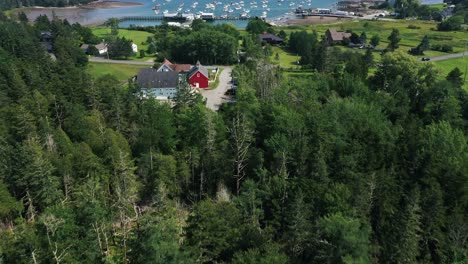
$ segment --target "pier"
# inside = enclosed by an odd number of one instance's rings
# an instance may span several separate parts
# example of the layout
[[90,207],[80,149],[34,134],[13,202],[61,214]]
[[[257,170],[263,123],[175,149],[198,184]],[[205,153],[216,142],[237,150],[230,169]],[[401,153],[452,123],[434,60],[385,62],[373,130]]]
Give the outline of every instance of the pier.
[[[189,21],[186,17],[181,15],[173,16],[156,15],[154,16],[125,16],[118,19],[122,22],[125,21],[185,21]],[[206,18],[199,18],[201,19],[209,21],[231,21],[244,20],[248,20],[253,19],[249,17],[233,16],[212,16],[214,17]]]

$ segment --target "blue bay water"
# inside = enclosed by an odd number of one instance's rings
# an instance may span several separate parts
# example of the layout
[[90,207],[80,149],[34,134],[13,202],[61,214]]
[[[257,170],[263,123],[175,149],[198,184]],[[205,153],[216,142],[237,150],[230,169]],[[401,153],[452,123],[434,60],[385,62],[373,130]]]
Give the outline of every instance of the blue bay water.
[[[194,0],[190,1],[184,0],[125,0],[125,2],[132,2],[141,3],[142,5],[110,9],[94,9],[81,13],[84,20],[89,22],[98,21],[104,21],[111,17],[138,16],[153,16],[158,15],[151,9],[157,5],[159,6],[159,15],[162,15],[164,11],[171,13],[181,12],[182,13],[191,13],[196,14],[202,12],[206,12],[213,13],[217,16],[227,15],[229,16],[238,17],[242,14],[252,17],[266,15],[267,20],[277,20],[285,17],[298,7],[307,8],[325,8],[334,9],[334,5],[338,0],[241,0]],[[128,27],[132,25],[147,26],[160,24],[160,21],[125,21],[120,24],[121,27]],[[232,23],[238,27],[243,29],[246,25],[247,21],[216,21],[215,23]],[[423,0],[422,3],[441,3],[443,0]],[[194,5],[196,1],[198,4]]]

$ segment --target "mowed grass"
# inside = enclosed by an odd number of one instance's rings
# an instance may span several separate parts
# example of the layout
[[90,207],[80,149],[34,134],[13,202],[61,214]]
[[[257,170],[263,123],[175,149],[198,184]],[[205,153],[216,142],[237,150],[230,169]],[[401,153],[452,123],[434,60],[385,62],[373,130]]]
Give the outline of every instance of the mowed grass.
[[433,8],[437,8],[440,12],[441,11],[445,9],[447,5],[444,3],[442,4],[435,4],[429,5],[429,7]]
[[[278,65],[283,68],[287,68],[296,67],[298,66],[297,61],[298,61],[300,57],[299,57],[295,54],[289,52],[279,47],[272,46],[272,55],[271,53],[270,59],[271,63]],[[278,55],[278,60],[277,57],[277,53]]]
[[[431,21],[405,20],[384,21],[380,20],[353,20],[331,25],[322,25],[294,26],[281,28],[289,34],[290,32],[295,31],[305,30],[309,32],[316,30],[319,34],[323,36],[328,28],[334,28],[340,30],[351,30],[359,35],[363,32],[366,32],[368,40],[374,35],[379,35],[381,40],[379,47],[384,49],[388,44],[387,36],[389,36],[393,28],[399,29],[401,39],[400,43],[400,49],[409,49],[418,45],[426,34],[429,36],[431,44],[448,44],[453,46],[454,52],[462,52],[464,47],[464,43],[468,38],[468,31],[457,31],[447,32],[437,31],[437,22]],[[411,29],[407,27],[411,25],[419,28],[417,29]]]
[[[440,75],[439,75],[441,79],[445,79],[449,72],[451,72],[454,68],[458,67],[466,76],[468,79],[468,73],[466,73],[468,62],[468,57],[463,58],[462,56],[462,58],[458,58],[446,60],[436,61],[432,62],[440,72]],[[463,88],[468,91],[468,80],[466,80],[464,84]]]
[[133,76],[137,74],[140,69],[145,68],[149,68],[149,66],[141,65],[118,64],[98,63],[94,63],[90,62],[87,67],[87,72],[96,79],[109,74],[112,75],[122,82],[126,81]]
[[[131,40],[138,46],[138,51],[142,50],[142,49],[146,51],[148,47],[146,41],[148,37],[154,37],[153,34],[144,31],[140,31],[123,29],[119,29],[119,37],[124,37]],[[111,36],[111,29],[106,27],[93,27],[92,30],[95,35],[101,39],[105,39]],[[130,58],[134,60],[144,61],[149,59],[152,57],[148,56],[140,58],[139,51],[136,57]]]

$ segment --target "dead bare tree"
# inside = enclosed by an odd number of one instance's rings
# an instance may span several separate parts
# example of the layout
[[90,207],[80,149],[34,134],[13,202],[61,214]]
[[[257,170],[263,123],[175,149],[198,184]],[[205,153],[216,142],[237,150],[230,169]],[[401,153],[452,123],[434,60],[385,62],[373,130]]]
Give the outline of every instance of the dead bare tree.
[[256,92],[257,96],[261,99],[266,99],[270,98],[274,90],[279,86],[280,82],[278,70],[275,66],[264,62],[259,62],[257,66],[256,76],[255,81]]
[[42,217],[42,221],[44,225],[46,228],[46,233],[49,245],[49,246],[54,257],[54,259],[57,264],[61,263],[62,259],[68,254],[67,251],[70,246],[67,247],[62,250],[59,250],[57,242],[52,242],[52,238],[59,227],[61,225],[65,222],[62,218],[58,218],[51,214]]
[[236,181],[236,192],[238,196],[239,194],[241,181],[245,178],[245,170],[248,151],[252,143],[253,137],[253,130],[250,125],[248,120],[244,114],[238,111],[235,117],[233,118],[231,126],[228,128],[232,141],[231,146],[234,152],[234,158],[235,170],[234,177]]

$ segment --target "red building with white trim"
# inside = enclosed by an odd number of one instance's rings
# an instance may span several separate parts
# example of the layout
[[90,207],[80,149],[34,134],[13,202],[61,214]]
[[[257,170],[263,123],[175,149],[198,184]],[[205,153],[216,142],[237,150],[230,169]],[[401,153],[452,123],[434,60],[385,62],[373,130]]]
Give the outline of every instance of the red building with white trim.
[[198,88],[208,88],[209,75],[208,71],[205,67],[201,65],[199,61],[197,61],[197,64],[192,68],[188,74],[188,79],[191,86]]

